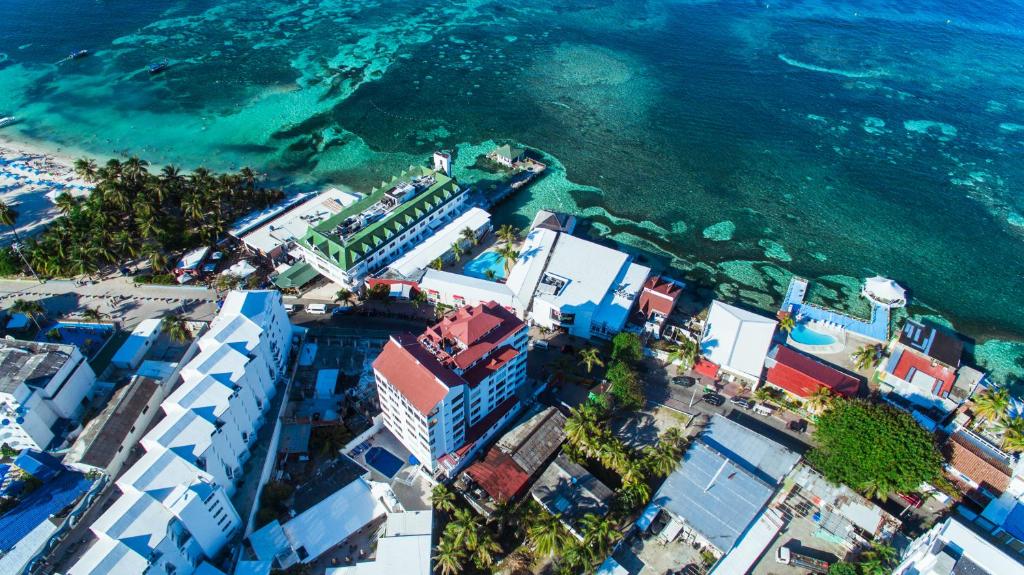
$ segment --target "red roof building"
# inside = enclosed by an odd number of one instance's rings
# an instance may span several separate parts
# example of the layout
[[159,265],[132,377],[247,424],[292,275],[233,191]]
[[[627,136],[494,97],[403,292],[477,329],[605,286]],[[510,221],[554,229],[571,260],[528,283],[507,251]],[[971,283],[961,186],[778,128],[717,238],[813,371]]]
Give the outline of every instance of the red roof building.
[[677,301],[682,292],[682,288],[674,282],[665,279],[659,276],[651,276],[645,283],[637,301],[636,316],[636,323],[644,325],[646,331],[654,335],[660,335],[665,321],[672,312]]
[[801,398],[807,398],[823,387],[829,389],[832,393],[846,397],[855,397],[861,388],[859,379],[785,346],[780,345],[775,349],[774,363],[770,365],[766,378],[767,382]]
[[529,483],[530,477],[515,462],[510,456],[497,449],[490,449],[485,456],[468,467],[465,473],[492,498],[499,502],[504,502],[522,495]]
[[527,326],[513,313],[493,301],[476,306],[455,310],[419,336],[404,334],[391,337],[373,364],[384,424],[419,460],[432,469],[441,457],[451,453],[461,466],[471,459],[477,445],[481,445],[519,410],[519,392],[525,383]]
[[908,348],[904,348],[898,355],[895,364],[891,369],[890,373],[898,379],[909,382],[925,380],[930,382],[932,395],[946,397],[956,381],[956,369],[944,363],[935,361]]

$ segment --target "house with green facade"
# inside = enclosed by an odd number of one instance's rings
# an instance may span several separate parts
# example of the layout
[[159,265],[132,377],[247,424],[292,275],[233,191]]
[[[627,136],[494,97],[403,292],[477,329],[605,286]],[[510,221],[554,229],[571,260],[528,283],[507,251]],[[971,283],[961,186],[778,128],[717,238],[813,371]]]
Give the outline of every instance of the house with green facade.
[[385,267],[467,209],[467,194],[453,178],[425,166],[411,166],[406,170],[373,188],[367,196],[336,214],[309,228],[296,242],[304,260],[320,273],[350,290],[358,290],[367,276]]

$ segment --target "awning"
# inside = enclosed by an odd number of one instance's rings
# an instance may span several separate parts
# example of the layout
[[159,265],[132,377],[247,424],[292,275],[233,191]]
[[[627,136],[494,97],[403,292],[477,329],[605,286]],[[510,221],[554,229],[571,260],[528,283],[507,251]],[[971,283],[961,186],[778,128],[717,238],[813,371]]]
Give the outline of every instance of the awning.
[[646,529],[650,526],[660,509],[655,502],[650,502],[636,521],[636,525],[641,531]]
[[246,278],[256,272],[257,268],[252,265],[246,260],[241,260],[220,274],[224,276],[234,276],[242,279]]
[[308,283],[320,275],[318,271],[309,264],[303,261],[291,266],[278,275],[272,282],[280,288],[298,288]]
[[701,357],[696,363],[693,368],[695,372],[706,377],[714,379],[718,376],[719,368],[716,364]]

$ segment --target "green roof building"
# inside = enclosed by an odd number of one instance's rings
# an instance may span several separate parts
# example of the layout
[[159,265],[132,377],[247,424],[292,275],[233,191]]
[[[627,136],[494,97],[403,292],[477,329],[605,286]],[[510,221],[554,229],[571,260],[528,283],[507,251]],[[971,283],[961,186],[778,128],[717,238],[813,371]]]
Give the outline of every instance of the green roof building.
[[467,195],[454,179],[427,167],[410,166],[407,170],[376,187],[364,198],[335,215],[309,228],[296,242],[305,260],[319,272],[349,289],[358,290],[367,276],[386,266],[461,213],[467,208]]
[[525,150],[505,144],[497,147],[489,154],[497,163],[509,167],[513,166],[516,163],[523,160],[525,156]]

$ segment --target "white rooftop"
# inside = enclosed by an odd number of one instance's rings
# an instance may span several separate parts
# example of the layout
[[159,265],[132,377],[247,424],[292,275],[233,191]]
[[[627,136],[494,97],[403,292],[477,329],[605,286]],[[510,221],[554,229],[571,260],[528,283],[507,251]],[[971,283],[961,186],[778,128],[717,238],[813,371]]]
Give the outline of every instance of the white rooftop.
[[99,538],[68,571],[68,575],[107,575],[117,573],[144,573],[149,567],[147,558],[141,555],[120,541],[107,538]]
[[169,404],[178,406],[182,409],[197,409],[207,407],[213,407],[212,415],[216,417],[220,416],[230,407],[232,396],[235,392],[233,388],[214,377],[209,375],[199,377],[187,378],[180,385],[164,402],[164,407]]
[[629,263],[620,273],[611,285],[611,289],[606,295],[593,319],[593,324],[603,324],[615,329],[621,329],[624,325],[632,308],[650,273],[650,268],[634,263]]
[[268,254],[304,234],[309,226],[315,225],[327,218],[340,212],[346,207],[355,203],[361,196],[332,188],[308,199],[252,231],[242,236],[241,240],[249,247],[264,254]]
[[[548,265],[537,288],[536,298],[552,303],[556,307],[592,305],[596,307],[600,304],[628,260],[627,254],[568,234],[560,234],[552,252]],[[546,279],[553,276],[566,281],[563,288],[553,293],[545,288]]]
[[202,457],[212,442],[211,435],[217,431],[214,424],[200,416],[194,410],[187,410],[179,413],[169,413],[143,437],[142,441],[147,449],[153,449],[153,445],[158,445],[183,455],[189,453],[196,457]]
[[455,242],[462,240],[461,231],[468,227],[476,231],[487,225],[490,220],[490,214],[484,210],[477,207],[473,207],[426,239],[393,263],[388,267],[406,277],[412,278],[428,267],[436,259],[449,251]]
[[115,354],[112,359],[112,363],[117,364],[128,363],[135,359],[136,354],[161,330],[161,320],[158,318],[144,319],[137,325],[129,336]]
[[505,284],[523,309],[528,307],[558,237],[558,233],[547,229],[532,229],[528,234],[519,250],[519,257],[509,272]]
[[506,285],[491,281],[434,269],[427,269],[420,283],[421,287],[426,290],[437,290],[454,291],[469,301],[494,301],[506,307],[514,307],[512,293]]
[[388,514],[384,535],[378,540],[375,560],[327,570],[325,575],[430,575],[432,519],[432,511],[410,511]]
[[773,319],[715,300],[712,304],[700,343],[702,355],[717,365],[740,373],[755,379],[759,378],[770,346],[777,322]]
[[118,478],[117,483],[125,492],[130,488],[147,494],[168,505],[180,498],[187,490],[202,498],[207,496],[214,490],[214,479],[207,473],[166,448],[157,448],[147,452],[137,462]]
[[125,492],[101,516],[94,521],[91,527],[94,532],[102,533],[113,539],[120,541],[137,553],[145,557],[149,556],[151,551],[157,548],[168,535],[168,525],[174,518],[173,514],[158,501],[147,494],[134,492]]

